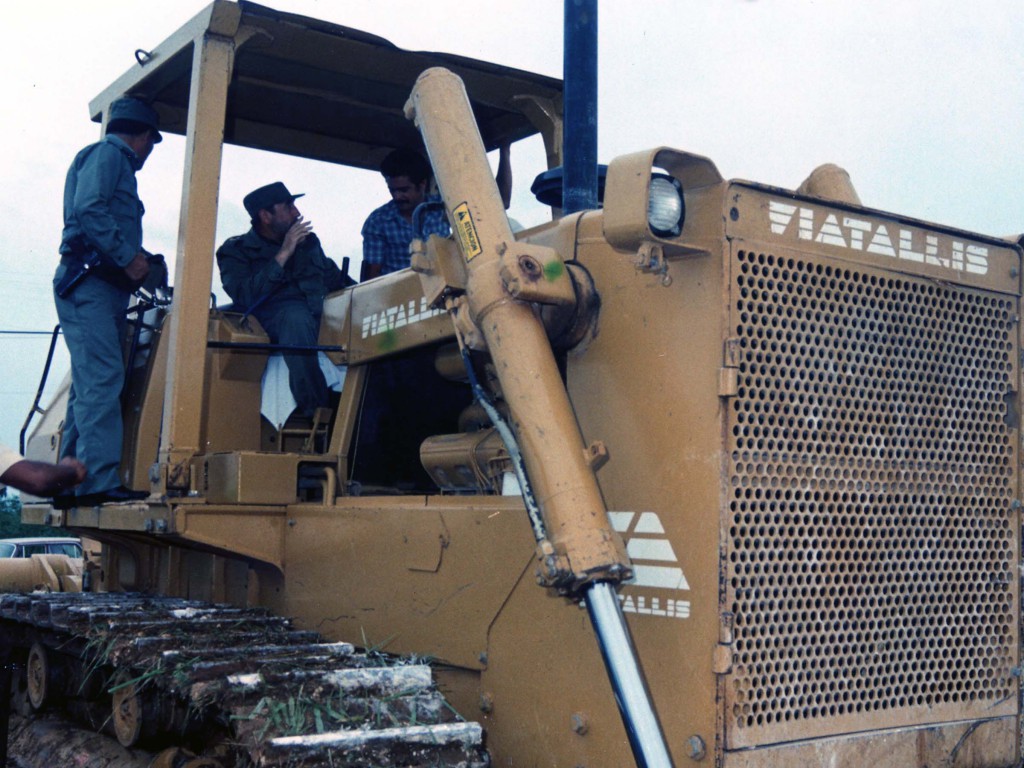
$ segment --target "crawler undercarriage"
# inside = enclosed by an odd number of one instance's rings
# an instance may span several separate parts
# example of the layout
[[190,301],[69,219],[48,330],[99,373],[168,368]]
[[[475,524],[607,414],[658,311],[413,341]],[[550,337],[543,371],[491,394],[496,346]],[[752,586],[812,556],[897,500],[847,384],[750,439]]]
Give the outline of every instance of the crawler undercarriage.
[[315,632],[293,630],[289,621],[259,609],[245,609],[179,599],[128,594],[36,594],[0,596],[0,635],[19,679],[13,704],[28,716],[54,715],[117,739],[124,749],[100,741],[69,738],[50,716],[34,729],[22,721],[15,727],[15,765],[70,765],[62,751],[69,747],[87,755],[102,754],[119,766],[137,765],[141,755],[159,752],[170,766],[485,766],[480,725],[462,721],[435,687],[429,665],[413,660],[396,660],[371,651],[359,653],[348,643],[323,643]]

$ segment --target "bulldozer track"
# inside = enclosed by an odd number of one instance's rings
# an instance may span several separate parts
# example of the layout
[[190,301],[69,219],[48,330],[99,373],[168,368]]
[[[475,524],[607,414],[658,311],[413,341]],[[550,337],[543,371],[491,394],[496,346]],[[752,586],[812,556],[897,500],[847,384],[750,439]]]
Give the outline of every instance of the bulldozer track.
[[438,691],[428,664],[357,650],[349,643],[324,643],[317,633],[295,630],[290,621],[260,608],[241,608],[182,599],[131,594],[34,593],[0,595],[0,640],[10,649],[28,713],[60,712],[89,728],[113,734],[123,747],[156,750],[185,749],[223,768],[297,766],[456,766],[482,768],[489,764],[479,724],[462,721]]

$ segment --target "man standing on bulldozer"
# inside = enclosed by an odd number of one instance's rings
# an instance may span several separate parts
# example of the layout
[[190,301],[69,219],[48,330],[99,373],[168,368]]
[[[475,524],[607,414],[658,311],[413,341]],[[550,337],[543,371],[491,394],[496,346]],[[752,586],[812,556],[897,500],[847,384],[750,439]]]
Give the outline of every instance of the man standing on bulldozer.
[[142,219],[144,208],[137,192],[136,172],[142,169],[155,144],[162,141],[157,112],[148,104],[136,98],[121,98],[110,105],[105,138],[80,150],[67,172],[64,194],[64,225],[60,247],[60,262],[54,277],[55,304],[70,355],[72,381],[62,437],[61,457],[75,457],[89,467],[89,474],[78,490],[77,499],[60,499],[61,506],[99,504],[144,499],[150,494],[125,487],[119,477],[123,436],[120,395],[125,375],[122,348],[130,291],[146,277],[150,267],[142,247]]

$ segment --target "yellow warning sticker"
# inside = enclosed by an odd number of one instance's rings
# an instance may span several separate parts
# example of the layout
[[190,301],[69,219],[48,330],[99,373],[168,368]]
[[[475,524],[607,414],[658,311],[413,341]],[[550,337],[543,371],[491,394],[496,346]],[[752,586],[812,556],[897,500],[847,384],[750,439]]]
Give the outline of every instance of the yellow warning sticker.
[[482,249],[474,222],[467,202],[463,202],[455,208],[453,212],[455,223],[455,229],[467,262],[482,253]]

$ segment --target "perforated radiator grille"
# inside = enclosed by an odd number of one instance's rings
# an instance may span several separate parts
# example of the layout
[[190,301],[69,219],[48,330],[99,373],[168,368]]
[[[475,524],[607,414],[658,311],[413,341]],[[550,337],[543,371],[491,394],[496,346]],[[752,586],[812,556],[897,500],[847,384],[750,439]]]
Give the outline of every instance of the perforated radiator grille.
[[731,310],[739,387],[730,402],[725,610],[734,613],[733,667],[726,680],[727,746],[740,747],[843,732],[1016,712],[1016,622],[1018,533],[1013,526],[1018,430],[1012,390],[1017,379],[1016,298],[876,270],[740,251],[734,256]]

